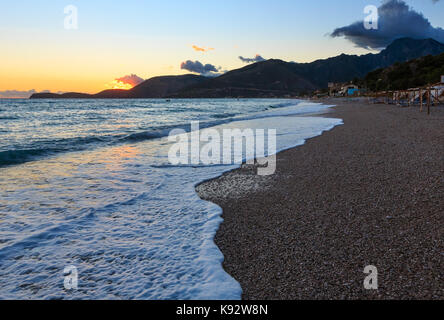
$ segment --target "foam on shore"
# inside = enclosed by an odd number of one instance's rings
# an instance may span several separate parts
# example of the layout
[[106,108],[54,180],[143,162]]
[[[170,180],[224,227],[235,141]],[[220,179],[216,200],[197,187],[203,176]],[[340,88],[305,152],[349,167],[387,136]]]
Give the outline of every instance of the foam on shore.
[[[193,166],[173,166],[169,164],[167,156],[171,144],[166,137],[136,143],[99,148],[94,150],[73,152],[17,166],[2,168],[0,187],[3,199],[0,250],[0,297],[7,299],[19,298],[48,299],[55,298],[78,299],[240,299],[242,291],[239,284],[222,269],[223,256],[213,241],[221,221],[221,209],[215,204],[201,200],[195,190],[196,185],[239,167],[239,165]],[[305,140],[343,123],[340,119],[294,116],[326,110],[327,106],[300,103],[295,105],[237,118],[213,128],[220,130],[229,128],[278,129],[277,152],[303,144]],[[63,287],[63,269],[67,266],[76,266],[79,274],[79,290],[66,292]]]

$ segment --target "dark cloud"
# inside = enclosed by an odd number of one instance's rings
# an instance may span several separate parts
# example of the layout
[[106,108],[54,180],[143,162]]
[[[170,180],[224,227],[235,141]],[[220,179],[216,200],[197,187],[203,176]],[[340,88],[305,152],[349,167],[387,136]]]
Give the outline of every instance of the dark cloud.
[[135,74],[130,74],[132,75],[127,75],[123,77],[115,79],[117,81],[119,81],[126,84],[129,84],[134,87],[135,86],[136,86],[144,81],[145,80],[141,78]]
[[12,90],[0,91],[0,98],[29,98],[32,94],[36,93],[36,90],[32,89],[33,90],[26,91]]
[[[418,39],[432,38],[440,42],[444,42],[444,29],[437,27],[433,27],[429,21],[420,13],[415,11],[411,8],[402,0],[386,0],[378,9],[379,18],[378,23],[378,29],[367,30],[364,26],[364,21],[359,21],[347,26],[338,28],[330,35],[333,37],[344,37],[358,46],[367,49],[379,49],[385,47],[395,40],[400,38],[407,37]],[[434,0],[436,3],[438,0]]]
[[188,60],[186,61],[181,63],[181,69],[200,74],[206,76],[216,76],[220,74],[219,72],[221,68],[216,68],[214,65],[210,64],[205,64],[205,65],[198,61],[194,61]]
[[245,58],[241,56],[239,56],[239,58],[242,62],[247,63],[254,63],[259,62],[267,60],[260,55],[258,54],[253,58]]

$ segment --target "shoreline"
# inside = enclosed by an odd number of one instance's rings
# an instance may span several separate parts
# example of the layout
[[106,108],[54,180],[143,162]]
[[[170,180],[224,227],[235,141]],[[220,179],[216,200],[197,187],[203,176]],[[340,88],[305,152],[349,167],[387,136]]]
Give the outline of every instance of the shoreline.
[[[196,189],[201,198],[222,207],[224,221],[216,234],[215,242],[225,257],[224,270],[240,283],[246,300],[271,299],[444,299],[440,271],[443,244],[440,238],[443,208],[443,164],[444,108],[433,107],[431,117],[413,107],[408,108],[380,105],[369,105],[360,101],[345,102],[340,99],[319,101],[336,106],[322,116],[343,119],[345,124],[306,141],[304,145],[278,153],[276,175],[269,177],[256,176],[254,167],[247,166],[231,171],[216,179],[201,183]],[[363,289],[364,269],[368,265],[376,265],[379,273],[379,290],[371,291]]]

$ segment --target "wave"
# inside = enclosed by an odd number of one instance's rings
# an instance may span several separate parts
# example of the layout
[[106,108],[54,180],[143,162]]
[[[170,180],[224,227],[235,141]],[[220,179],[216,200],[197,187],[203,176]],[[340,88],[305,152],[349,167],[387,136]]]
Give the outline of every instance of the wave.
[[233,113],[231,114],[223,113],[225,114],[216,114],[211,117],[218,119],[231,118],[236,116],[237,115]]
[[[164,126],[149,130],[130,134],[118,138],[117,142],[138,142],[166,137],[168,136],[172,130],[182,130],[185,132],[190,132],[191,130],[190,123],[184,123],[182,124],[177,124],[168,126]],[[203,129],[229,122],[234,118],[228,118],[223,120],[219,120],[199,121],[199,128]]]
[[0,120],[16,120],[20,119],[19,117],[9,116],[0,116]]
[[[0,167],[21,164],[60,153],[85,150],[91,147],[96,147],[126,143],[133,143],[162,138],[168,136],[172,130],[178,129],[187,132],[191,132],[190,123],[180,123],[171,125],[158,127],[140,132],[102,136],[80,137],[36,142],[36,148],[24,146],[19,149],[0,151]],[[237,115],[233,113],[217,114],[213,115],[213,120],[199,121],[199,128],[204,129],[226,123],[239,121],[280,116],[312,113],[324,110],[330,106],[328,106],[303,102],[304,109],[285,108],[288,107],[296,107],[300,105],[301,101],[293,101],[270,106],[264,110],[249,114]]]
[[[67,261],[82,268],[83,279],[93,279],[84,283],[84,287],[92,290],[75,292],[68,299],[82,299],[89,297],[99,299],[110,297],[135,299],[241,299],[241,286],[223,270],[222,265],[224,257],[214,242],[214,236],[220,225],[222,210],[219,206],[199,199],[194,187],[206,180],[214,178],[240,165],[226,166],[210,166],[197,170],[185,165],[171,170],[168,164],[154,165],[167,159],[163,148],[157,158],[152,160],[151,151],[134,159],[130,166],[114,171],[111,178],[107,166],[97,166],[86,175],[82,173],[69,183],[53,184],[57,192],[51,200],[55,207],[43,206],[48,201],[37,192],[33,182],[24,190],[18,185],[11,199],[30,199],[41,214],[40,219],[32,219],[26,210],[19,210],[13,214],[11,223],[21,217],[26,225],[25,232],[17,233],[9,227],[9,219],[5,222],[6,236],[10,229],[14,233],[0,247],[0,259],[3,271],[0,280],[2,298],[17,298],[30,294],[26,285],[32,283],[43,289],[32,293],[33,298],[39,299],[64,298],[65,294],[58,283],[45,277],[48,270],[61,261]],[[247,117],[260,119],[238,125],[253,128],[279,127],[287,136],[279,140],[276,151],[302,144],[306,140],[340,123],[340,119],[287,117],[283,118],[266,118],[277,114],[272,112],[265,115],[250,114],[234,118],[234,122]],[[120,138],[117,143],[155,138],[169,132],[170,128],[189,127],[189,124],[158,128],[154,130],[126,135]],[[82,199],[88,190],[87,186],[94,186],[98,202],[79,201],[71,208],[56,215],[52,214],[53,208],[58,207],[68,199]],[[107,160],[105,153],[94,159],[94,163],[100,164]],[[301,108],[281,110],[280,114],[302,112]],[[40,173],[36,180],[51,173],[51,168]],[[201,128],[210,125],[216,121],[201,123]],[[62,245],[76,250],[58,250]],[[16,270],[34,270],[24,275]],[[133,243],[145,243],[142,250]],[[110,137],[108,141],[115,142],[117,137]],[[12,202],[10,209],[14,213],[15,206]],[[116,188],[110,186],[109,182],[116,183]],[[304,111],[321,109],[311,107]],[[106,237],[100,231],[107,229]],[[79,147],[84,142],[78,141]],[[112,283],[106,284],[110,278]]]
[[36,148],[28,148],[0,151],[0,167],[15,165],[37,160],[41,158],[64,152],[84,150],[93,144],[101,143],[105,142],[105,139],[97,137],[79,137],[77,138],[61,139],[57,140],[40,142],[40,146]]
[[0,167],[3,166],[19,164],[24,163],[30,161],[36,157],[48,154],[49,150],[43,149],[27,149],[23,150],[9,150],[0,152]]

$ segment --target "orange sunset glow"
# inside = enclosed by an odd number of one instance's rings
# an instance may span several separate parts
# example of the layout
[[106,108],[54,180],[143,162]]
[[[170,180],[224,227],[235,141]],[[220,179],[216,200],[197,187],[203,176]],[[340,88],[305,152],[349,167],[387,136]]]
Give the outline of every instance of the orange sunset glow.
[[133,88],[133,85],[129,84],[130,83],[125,83],[121,81],[117,80],[114,80],[104,86],[108,89],[114,89],[129,90]]

